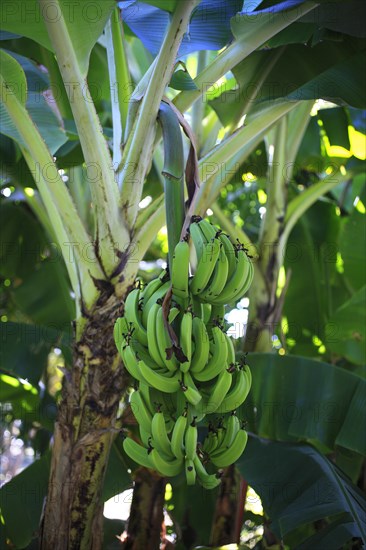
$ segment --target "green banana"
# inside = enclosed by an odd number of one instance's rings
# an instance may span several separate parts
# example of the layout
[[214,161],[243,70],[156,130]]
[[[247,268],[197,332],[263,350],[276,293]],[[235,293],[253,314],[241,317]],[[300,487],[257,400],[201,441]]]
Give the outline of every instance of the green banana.
[[234,346],[233,339],[230,337],[224,332],[225,337],[228,351],[227,360],[228,365],[231,366],[236,364],[235,350]]
[[[179,364],[174,354],[172,356],[169,360],[167,357],[167,349],[172,347],[172,343],[165,327],[164,323],[163,314],[163,310],[160,306],[156,318],[156,342],[159,352],[161,358],[163,363],[168,370],[175,372],[179,368]],[[176,308],[175,308],[177,313],[180,311]]]
[[219,407],[219,413],[226,413],[234,410],[238,408],[245,400],[250,390],[250,382],[246,373],[245,369],[240,369],[233,374],[232,385]]
[[222,232],[218,236],[218,237],[222,244],[226,254],[228,261],[229,266],[228,273],[228,278],[230,279],[236,270],[236,264],[237,250],[235,245],[231,241],[228,235]]
[[210,345],[211,357],[203,369],[204,370],[193,372],[193,375],[196,380],[203,382],[212,380],[214,378],[227,367],[227,359],[228,349],[225,335],[218,326],[212,328],[213,341]]
[[168,274],[166,270],[162,270],[158,277],[156,278],[151,280],[144,288],[141,293],[141,296],[143,300],[143,306],[145,306],[148,301],[153,294],[161,287],[166,280],[168,276]]
[[204,244],[202,254],[198,262],[196,270],[190,282],[190,289],[193,295],[197,295],[205,289],[215,268],[220,253],[221,245],[218,239],[213,239],[212,242],[208,242]]
[[205,367],[208,361],[210,348],[210,344],[208,335],[205,324],[202,319],[198,317],[194,317],[192,323],[192,332],[193,338],[195,345],[195,350],[191,360],[190,370],[193,374],[202,371]]
[[225,427],[226,431],[221,444],[221,447],[225,448],[229,448],[233,442],[237,433],[239,432],[240,428],[240,421],[234,412],[230,416],[225,423]]
[[132,439],[128,437],[123,440],[123,446],[124,450],[129,457],[135,462],[146,468],[154,468],[153,463],[152,463],[148,449],[142,446]]
[[227,283],[224,289],[218,297],[212,299],[212,303],[216,305],[223,305],[239,299],[243,296],[250,286],[253,278],[254,272],[253,264],[249,259],[244,251],[238,251],[237,266],[236,270],[231,278]]
[[183,458],[184,454],[184,437],[186,429],[187,421],[187,413],[185,412],[180,416],[179,416],[174,425],[173,430],[171,436],[171,450],[173,454],[176,458]]
[[190,259],[190,249],[187,240],[181,240],[175,247],[172,260],[172,269],[171,278],[173,294],[181,298],[186,299],[188,298],[189,263]]
[[159,409],[154,415],[152,419],[151,426],[151,433],[154,441],[154,445],[159,451],[168,456],[172,456],[171,446],[167,431],[164,415]]
[[220,244],[220,250],[218,258],[215,267],[214,271],[207,285],[204,290],[199,293],[199,299],[203,301],[211,302],[211,299],[218,297],[223,290],[227,282],[228,273],[229,265],[227,257],[223,248]]
[[148,406],[145,402],[139,390],[133,391],[130,397],[130,403],[132,412],[136,420],[141,427],[147,432],[151,433],[152,425],[152,416]]
[[185,470],[187,485],[191,486],[195,485],[196,479],[196,471],[193,459],[187,458],[185,460]]
[[181,388],[184,393],[185,399],[194,406],[197,406],[200,402],[202,398],[201,394],[197,388],[189,372],[184,373],[184,379],[181,384]]
[[230,447],[228,448],[221,447],[215,450],[210,456],[211,461],[216,467],[220,468],[224,468],[229,466],[234,463],[239,459],[243,452],[245,448],[247,442],[248,436],[246,431],[242,427],[236,435]]
[[129,331],[129,326],[127,321],[124,317],[120,317],[115,322],[113,331],[115,344],[118,351],[119,353],[123,341],[125,340],[125,336]]
[[196,423],[194,418],[190,425],[187,427],[185,435],[185,450],[186,458],[193,459],[196,454],[197,450],[198,432]]
[[212,413],[218,410],[228,391],[231,385],[232,379],[232,374],[227,370],[223,370],[214,385],[209,390],[209,395],[208,400],[206,406],[206,414]]
[[175,458],[169,461],[162,457],[156,448],[153,448],[150,453],[149,457],[154,469],[162,475],[166,477],[173,477],[177,475],[182,471],[184,462],[182,458]]
[[181,384],[181,379],[177,373],[170,377],[162,374],[161,373],[150,368],[147,365],[143,360],[139,360],[138,367],[140,372],[144,380],[152,387],[162,391],[166,393],[174,393],[180,390]]
[[204,219],[202,219],[198,221],[198,226],[207,241],[217,237],[220,232],[220,231],[217,227],[213,226],[210,222]]
[[191,362],[192,352],[192,326],[193,320],[191,311],[187,310],[189,311],[184,312],[181,323],[180,332],[180,345],[184,354],[188,358],[185,362],[180,364],[180,370],[185,373],[189,370]]
[[199,480],[201,485],[206,489],[213,489],[217,487],[221,482],[220,478],[218,478],[216,474],[209,474],[206,470],[204,466],[198,456],[196,455],[193,460],[197,476]]
[[171,285],[170,281],[167,281],[160,286],[150,297],[144,305],[142,312],[142,325],[147,326],[149,312],[152,306],[159,300],[164,298]]
[[132,377],[139,381],[143,381],[143,377],[139,369],[138,364],[138,360],[134,351],[132,347],[132,343],[128,343],[124,338],[120,349],[120,354],[123,361],[125,367]]
[[147,323],[148,345],[148,350],[151,357],[156,364],[160,367],[166,367],[160,353],[157,338],[157,319],[158,313],[161,308],[160,304],[154,303],[150,309],[148,316]]
[[146,346],[148,342],[147,332],[141,321],[140,304],[140,300],[141,296],[140,291],[137,287],[128,294],[125,302],[124,315],[126,319],[129,323],[133,323],[135,329],[135,333],[136,337],[142,344]]

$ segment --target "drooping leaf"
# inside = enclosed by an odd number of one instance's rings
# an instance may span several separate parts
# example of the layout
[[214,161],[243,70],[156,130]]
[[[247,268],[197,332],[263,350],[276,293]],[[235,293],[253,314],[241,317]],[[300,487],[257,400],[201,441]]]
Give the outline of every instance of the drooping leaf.
[[319,361],[298,356],[257,353],[252,353],[248,357],[253,379],[252,388],[247,400],[241,408],[241,415],[248,421],[249,429],[262,437],[285,441],[300,441],[309,440],[329,449],[335,449],[338,444],[357,453],[366,455],[366,436],[360,429],[346,430],[351,418],[356,419],[359,426],[366,421],[366,411],[360,408],[359,394],[366,391],[366,381],[348,370]]
[[0,324],[1,352],[0,350],[0,370],[13,376],[27,380],[36,387],[47,365],[48,355],[53,347],[59,348],[68,353],[71,339],[71,334],[62,333],[49,327],[30,325],[22,323],[7,322]]
[[318,115],[322,122],[326,133],[331,146],[335,145],[343,147],[348,150],[350,149],[350,144],[348,130],[349,121],[346,110],[340,107],[339,108],[327,109],[323,109],[318,112]]
[[31,541],[37,536],[42,511],[47,488],[50,464],[50,453],[46,453],[41,459],[37,460],[19,474],[14,477],[0,489],[0,500],[1,512],[4,519],[6,536],[17,549],[26,548]]
[[328,347],[334,352],[346,358],[351,362],[358,365],[364,365],[366,362],[366,350],[365,346],[366,342],[366,285],[356,291],[349,300],[336,310],[329,320],[329,325],[333,327],[333,339],[328,341]]
[[344,274],[347,280],[354,290],[358,289],[365,283],[366,267],[365,263],[366,255],[366,216],[354,209],[352,213],[346,220],[341,229],[339,237],[339,245],[340,251],[344,265]]
[[237,465],[241,474],[260,496],[265,510],[271,521],[271,530],[286,543],[286,535],[312,522],[323,519],[327,526],[317,534],[319,540],[309,539],[297,547],[324,550],[324,548],[334,548],[335,539],[337,548],[354,537],[366,538],[366,502],[364,496],[338,468],[314,448],[308,445],[292,444],[266,440],[251,436],[244,452]]
[[44,96],[38,92],[29,92],[27,97],[26,76],[20,64],[16,61],[14,57],[2,51],[1,56],[3,62],[1,66],[1,73],[5,83],[6,89],[4,93],[4,103],[0,102],[0,111],[2,119],[2,133],[15,140],[21,145],[26,146],[15,125],[11,115],[7,106],[7,99],[9,94],[15,95],[13,96],[23,107],[26,100],[26,107],[32,120],[46,143],[51,153],[54,153],[62,144],[66,142],[67,138],[59,120],[47,103]]
[[52,51],[52,47],[44,21],[44,17],[56,25],[62,13],[72,41],[81,72],[86,76],[90,53],[92,48],[101,34],[115,4],[114,0],[96,0],[92,2],[79,2],[71,3],[67,0],[60,0],[50,5],[42,5],[36,0],[29,0],[25,3],[21,0],[14,0],[4,13],[1,23],[3,29],[31,39]]
[[[218,50],[227,44],[232,38],[230,27],[230,19],[241,9],[243,2],[239,0],[229,0],[225,2],[218,0],[202,0],[192,15],[187,33],[183,38],[179,51],[179,55],[183,55],[200,50]],[[118,3],[121,8],[123,20],[139,38],[147,49],[155,54],[159,51],[169,20],[169,13],[157,7],[141,2],[122,2]],[[148,2],[151,4],[156,2]]]

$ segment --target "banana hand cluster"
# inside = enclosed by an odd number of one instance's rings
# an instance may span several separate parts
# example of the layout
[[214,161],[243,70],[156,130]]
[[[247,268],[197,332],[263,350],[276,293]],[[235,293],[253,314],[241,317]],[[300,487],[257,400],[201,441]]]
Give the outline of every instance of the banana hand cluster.
[[[236,359],[233,342],[223,329],[225,303],[240,299],[249,287],[253,277],[253,267],[243,245],[232,243],[229,237],[203,219],[194,216],[186,237],[175,246],[170,275],[166,270],[143,288],[139,285],[130,292],[125,301],[124,316],[117,320],[114,329],[114,338],[126,369],[138,383],[130,398],[131,408],[139,426],[140,443],[128,437],[124,441],[125,452],[137,463],[169,477],[185,472],[187,484],[192,485],[199,481],[204,488],[215,488],[220,482],[216,468],[223,468],[235,462],[244,450],[247,435],[233,411],[245,401],[251,386],[251,373],[244,360],[241,364]],[[209,433],[201,444],[197,425],[208,415],[221,414],[219,424],[210,423]],[[168,290],[173,291],[168,307],[163,302]]]

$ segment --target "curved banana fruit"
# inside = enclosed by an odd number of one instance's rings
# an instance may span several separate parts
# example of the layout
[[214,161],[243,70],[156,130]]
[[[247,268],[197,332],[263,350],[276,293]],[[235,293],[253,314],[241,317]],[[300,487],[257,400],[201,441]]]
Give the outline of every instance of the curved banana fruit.
[[182,458],[175,458],[171,460],[167,460],[160,454],[156,448],[153,448],[150,453],[149,457],[153,466],[152,467],[162,475],[166,477],[173,477],[179,474],[182,470],[184,462]]
[[204,466],[198,456],[196,455],[193,460],[197,476],[202,486],[207,489],[213,489],[220,485],[221,481],[219,477],[215,474],[209,474],[206,470]]
[[186,458],[193,459],[196,454],[197,449],[198,433],[197,426],[194,418],[192,422],[187,428],[185,435],[185,450]]
[[124,315],[126,319],[130,323],[132,323],[135,330],[134,334],[139,341],[145,346],[147,345],[148,341],[146,328],[143,325],[141,321],[141,306],[140,301],[141,297],[139,288],[135,288],[128,294],[125,303]]
[[228,350],[225,335],[219,327],[213,327],[212,332],[214,341],[210,345],[211,357],[205,366],[201,371],[192,373],[195,379],[202,382],[210,381],[218,375],[225,369],[227,368],[227,358]]
[[202,399],[202,395],[197,388],[189,372],[184,373],[184,380],[181,384],[181,388],[184,393],[185,399],[194,406],[198,405]]
[[141,359],[138,364],[139,370],[144,380],[152,387],[162,391],[166,393],[174,393],[180,390],[181,384],[181,380],[177,373],[171,377],[166,376],[148,367],[146,363]]
[[154,415],[152,419],[151,426],[151,432],[153,439],[155,447],[161,452],[167,456],[173,456],[171,449],[171,446],[167,431],[164,415],[159,409]]
[[165,367],[164,361],[161,357],[158,345],[157,336],[157,319],[158,313],[161,308],[160,304],[154,303],[149,311],[147,322],[148,346],[148,350],[151,357],[156,364],[160,367]]
[[152,416],[148,406],[145,402],[139,390],[135,390],[137,391],[133,391],[130,397],[130,403],[132,412],[135,418],[138,423],[146,432],[151,433],[152,427]]
[[175,247],[172,262],[172,269],[171,278],[173,294],[181,298],[186,299],[189,297],[188,290],[189,272],[190,250],[187,240],[181,240]]
[[221,447],[215,450],[215,452],[210,455],[210,459],[215,466],[219,468],[224,468],[229,466],[234,463],[239,459],[243,452],[247,443],[248,436],[246,431],[241,428],[235,437],[230,447],[226,448]]
[[218,298],[226,285],[229,267],[228,259],[222,246],[220,246],[220,250],[213,274],[212,275],[210,280],[204,290],[199,293],[200,300],[209,302],[213,299]]
[[[163,313],[163,309],[159,305],[159,310],[157,311],[155,333],[156,331],[156,344],[158,348],[161,359],[166,368],[174,373],[179,367],[179,363],[174,355],[168,360],[167,353],[167,349],[172,347],[172,343],[170,339],[164,324]],[[176,308],[175,308],[177,313],[180,311]],[[174,321],[174,315],[172,315],[173,319]]]
[[243,404],[250,390],[250,382],[246,373],[245,369],[239,369],[239,371],[233,374],[232,386],[229,390],[219,407],[219,413],[225,413],[233,411]]
[[203,249],[202,254],[198,262],[196,270],[190,282],[190,289],[193,295],[197,295],[205,289],[211,277],[216,265],[217,260],[219,256],[221,247],[221,243],[216,238],[209,242],[205,243]]
[[185,460],[185,470],[187,485],[195,485],[196,479],[196,471],[193,459],[187,458]]
[[188,360],[180,364],[180,370],[185,373],[189,370],[191,362],[192,352],[192,325],[193,323],[192,314],[189,310],[184,313],[181,323],[180,334],[180,345],[184,354]]
[[217,380],[212,389],[210,387],[210,392],[208,400],[206,406],[206,414],[212,413],[219,409],[231,385],[232,379],[232,374],[227,371],[229,370],[224,370],[219,376]]
[[192,334],[195,345],[195,350],[191,360],[190,370],[192,374],[194,374],[203,370],[208,362],[210,347],[209,337],[207,331],[204,321],[198,317],[194,317],[192,323]]
[[150,469],[154,468],[153,463],[152,463],[148,449],[142,446],[132,439],[128,437],[123,440],[123,448],[126,453],[133,461],[142,466]]
[[173,454],[176,458],[184,458],[184,437],[186,429],[187,423],[187,415],[186,413],[180,416],[179,416],[174,425],[173,430],[171,436],[171,450]]

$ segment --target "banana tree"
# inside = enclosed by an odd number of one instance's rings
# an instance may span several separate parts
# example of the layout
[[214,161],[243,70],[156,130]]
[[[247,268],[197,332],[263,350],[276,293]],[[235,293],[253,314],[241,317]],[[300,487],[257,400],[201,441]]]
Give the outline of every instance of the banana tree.
[[[364,106],[362,72],[365,50],[361,2],[339,2],[331,22],[326,6],[308,2],[243,5],[239,0],[223,3],[207,0],[120,2],[110,0],[71,3],[64,0],[18,0],[5,4],[2,21],[1,82],[3,209],[6,221],[6,264],[3,293],[8,310],[3,323],[6,347],[14,353],[19,341],[27,352],[19,362],[6,355],[1,364],[4,386],[3,402],[9,401],[26,428],[35,424],[53,433],[51,454],[43,443],[42,458],[34,464],[42,478],[42,494],[47,495],[43,509],[38,502],[28,528],[19,533],[9,515],[14,508],[11,483],[3,487],[4,538],[20,549],[29,545],[38,522],[41,548],[103,548],[103,502],[132,484],[118,438],[132,424],[127,395],[132,383],[119,358],[113,338],[113,324],[122,311],[126,297],[143,263],[163,255],[155,237],[166,223],[168,227],[170,255],[178,239],[185,214],[181,206],[184,164],[187,206],[191,214],[210,215],[225,231],[245,244],[253,258],[255,277],[249,295],[248,325],[238,341],[238,350],[272,354],[275,341],[283,354],[291,342],[294,353],[315,357],[313,337],[326,344],[326,330],[342,316],[342,306],[352,316],[351,290],[363,291],[359,280],[347,257],[346,236],[341,244],[347,282],[337,287],[341,274],[332,269],[333,303],[316,331],[312,325],[304,334],[293,303],[309,289],[296,285],[303,276],[291,274],[302,263],[291,262],[289,243],[301,241],[302,231],[310,244],[327,238],[312,234],[310,214],[315,207],[343,208],[353,217],[353,202],[361,208],[364,182],[359,153],[350,152],[347,160],[331,152],[332,143],[350,151],[348,124]],[[265,401],[259,388],[270,372],[253,353],[253,404],[242,412],[256,435],[288,442],[311,441],[322,455],[312,482],[329,470],[325,454],[338,447],[354,453],[348,472],[356,479],[364,452],[360,435],[345,434],[346,410],[335,431],[327,439],[323,430],[293,430],[293,419],[278,426],[259,422],[253,413]],[[166,480],[136,468],[130,518],[123,542],[125,548],[160,547]],[[185,546],[208,542],[213,517],[212,544],[238,541],[243,520],[243,484],[232,467],[227,473],[225,491],[210,495],[210,521],[192,539],[181,537]],[[289,521],[283,529],[284,506],[267,504],[267,512],[278,520],[277,537],[332,514],[347,514],[328,529],[331,533],[349,523],[341,543],[362,535],[355,486],[346,484],[340,491],[342,504],[334,511],[301,516],[303,521]],[[326,345],[327,361],[340,363],[331,376],[324,366],[324,378],[335,376],[335,390],[343,385],[358,392],[358,373],[342,373],[342,359],[358,366],[365,362],[359,350],[364,339],[361,320],[352,334],[352,349],[345,349],[339,339]],[[41,378],[51,388],[43,368],[50,348],[62,351],[62,392],[44,397],[36,389]],[[250,459],[266,452],[255,439],[238,464],[241,472],[260,493]],[[187,493],[179,484],[172,489],[175,506],[172,516],[177,525],[183,523],[186,509],[180,505]],[[254,206],[229,198],[230,193],[243,198],[255,190]],[[34,231],[36,246],[29,262],[23,260],[31,247],[29,233]],[[308,450],[292,450],[295,460],[310,460]],[[308,385],[305,371],[314,365],[294,359]],[[309,503],[293,498],[295,510],[303,510]],[[321,98],[330,109],[316,110],[313,103]],[[162,123],[167,106],[174,123]],[[177,151],[177,158],[163,166],[169,152]],[[331,470],[335,485],[342,478]],[[181,131],[186,135],[183,156]],[[57,418],[47,413],[57,407]],[[332,286],[325,282],[316,292]],[[320,536],[311,529],[308,537]]]

